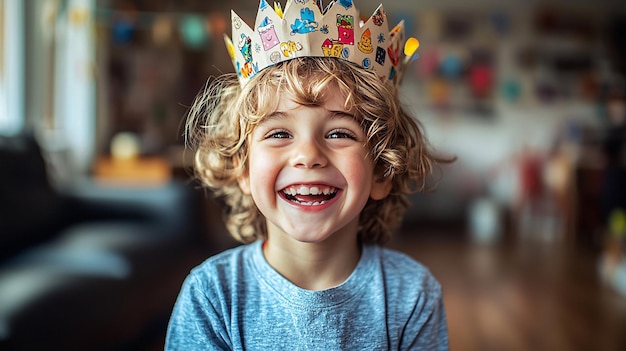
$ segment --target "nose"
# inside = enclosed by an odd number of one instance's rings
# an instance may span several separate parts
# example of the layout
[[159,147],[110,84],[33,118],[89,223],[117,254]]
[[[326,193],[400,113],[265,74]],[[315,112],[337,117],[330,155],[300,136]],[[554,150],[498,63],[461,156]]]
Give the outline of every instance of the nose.
[[296,143],[295,143],[291,162],[293,167],[310,168],[318,168],[325,167],[328,162],[323,146],[317,141],[313,139],[303,139]]

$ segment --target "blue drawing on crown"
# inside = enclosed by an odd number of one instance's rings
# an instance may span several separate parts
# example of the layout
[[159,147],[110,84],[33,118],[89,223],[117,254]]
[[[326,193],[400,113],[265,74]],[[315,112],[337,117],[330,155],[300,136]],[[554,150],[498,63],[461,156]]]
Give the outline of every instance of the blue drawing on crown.
[[259,5],[259,9],[262,11],[269,7],[269,5],[265,0],[261,0]]
[[375,60],[376,60],[377,63],[381,65],[384,65],[386,57],[386,53],[385,49],[381,48],[382,47],[377,47]]
[[320,28],[320,32],[322,32],[324,34],[328,34],[329,32],[328,25],[324,25]]
[[353,4],[352,0],[338,0],[337,3],[342,6],[346,9],[352,8]]
[[392,66],[388,77],[388,80],[393,81],[395,81],[396,75],[396,68]]
[[341,54],[342,58],[347,59],[349,58],[350,54],[350,50],[346,47],[345,46],[342,50]]
[[242,67],[238,61],[237,64],[237,74],[245,78],[255,75],[258,71],[258,63],[253,63],[251,38],[242,33],[238,45],[238,47],[244,59],[244,63]]
[[317,29],[318,23],[315,19],[315,15],[313,11],[309,8],[304,8],[300,9],[300,14],[301,18],[296,18],[294,24],[290,24],[291,30],[291,35],[300,34],[304,34],[308,33],[313,32]]
[[362,62],[362,66],[365,68],[369,68],[371,64],[371,62],[369,58],[364,58]]
[[383,33],[380,33],[377,38],[379,44],[380,43],[384,43],[385,41],[385,37]]
[[247,62],[251,62],[252,60],[252,49],[251,42],[252,44],[251,38],[242,33],[240,39],[238,46],[239,49],[246,63]]

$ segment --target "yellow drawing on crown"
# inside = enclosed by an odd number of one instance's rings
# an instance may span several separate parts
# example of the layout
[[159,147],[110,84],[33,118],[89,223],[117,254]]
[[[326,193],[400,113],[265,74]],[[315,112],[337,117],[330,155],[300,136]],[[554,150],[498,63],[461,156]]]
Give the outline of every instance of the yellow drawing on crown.
[[368,54],[372,53],[373,52],[373,48],[371,40],[371,33],[369,29],[368,29],[361,35],[361,40],[358,44],[358,49],[362,52]]
[[295,57],[295,53],[298,51],[302,50],[303,47],[301,43],[296,43],[292,41],[287,41],[289,42],[283,42],[280,44],[280,48],[282,52],[285,57]]
[[326,39],[323,44],[322,47],[324,56],[329,57],[337,57],[337,58],[341,57],[341,54],[344,46],[343,44],[338,42],[334,42],[329,39]]

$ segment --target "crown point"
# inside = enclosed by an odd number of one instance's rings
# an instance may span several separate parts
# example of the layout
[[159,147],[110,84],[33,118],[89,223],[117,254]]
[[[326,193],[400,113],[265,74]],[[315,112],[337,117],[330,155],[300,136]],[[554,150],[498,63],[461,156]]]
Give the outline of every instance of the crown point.
[[404,48],[405,57],[406,56],[413,56],[413,55],[417,50],[419,46],[419,41],[415,38],[414,37],[410,37],[406,42]]
[[227,48],[228,53],[231,59],[234,60],[235,58],[235,51],[234,46],[231,39],[227,36],[229,35],[224,34],[224,38],[225,44]]
[[281,6],[280,3],[276,2],[274,2],[274,9],[277,15],[282,19],[284,16],[284,14]]

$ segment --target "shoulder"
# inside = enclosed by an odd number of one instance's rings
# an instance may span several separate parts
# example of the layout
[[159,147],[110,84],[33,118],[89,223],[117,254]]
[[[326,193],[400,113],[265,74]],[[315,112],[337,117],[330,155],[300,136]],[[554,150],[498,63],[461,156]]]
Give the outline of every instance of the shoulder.
[[205,291],[209,291],[216,286],[221,286],[225,287],[243,272],[247,261],[255,244],[242,245],[229,249],[210,257],[192,269],[187,278],[187,283],[197,285]]
[[229,314],[232,305],[239,295],[242,282],[249,274],[246,269],[249,253],[254,244],[248,244],[229,249],[210,257],[192,269],[185,279],[178,297],[179,308],[184,309],[201,310],[207,313],[224,316]]
[[389,292],[398,291],[403,291],[410,294],[425,295],[430,299],[439,299],[442,294],[442,289],[440,284],[428,268],[407,254],[387,248],[382,247],[378,247],[378,251],[386,285],[390,288]]
[[254,244],[244,244],[231,248],[216,254],[208,258],[198,265],[192,269],[191,274],[197,274],[206,270],[210,270],[214,268],[222,268],[231,266],[238,263],[246,254]]
[[409,273],[414,273],[420,276],[432,276],[430,270],[423,264],[407,254],[393,249],[379,246],[377,250],[383,265],[388,269],[395,271],[397,270]]
[[384,248],[378,248],[385,285],[384,288],[386,300],[393,303],[388,304],[390,318],[388,322],[392,330],[397,330],[399,334],[395,334],[399,343],[399,349],[438,350],[448,350],[448,343],[446,319],[441,285],[435,278],[428,268],[407,254]]
[[171,315],[166,340],[166,349],[229,349],[230,345],[228,327],[231,323],[232,312],[241,275],[240,272],[245,270],[247,252],[254,247],[243,245],[223,252],[209,258],[191,270],[184,282]]

